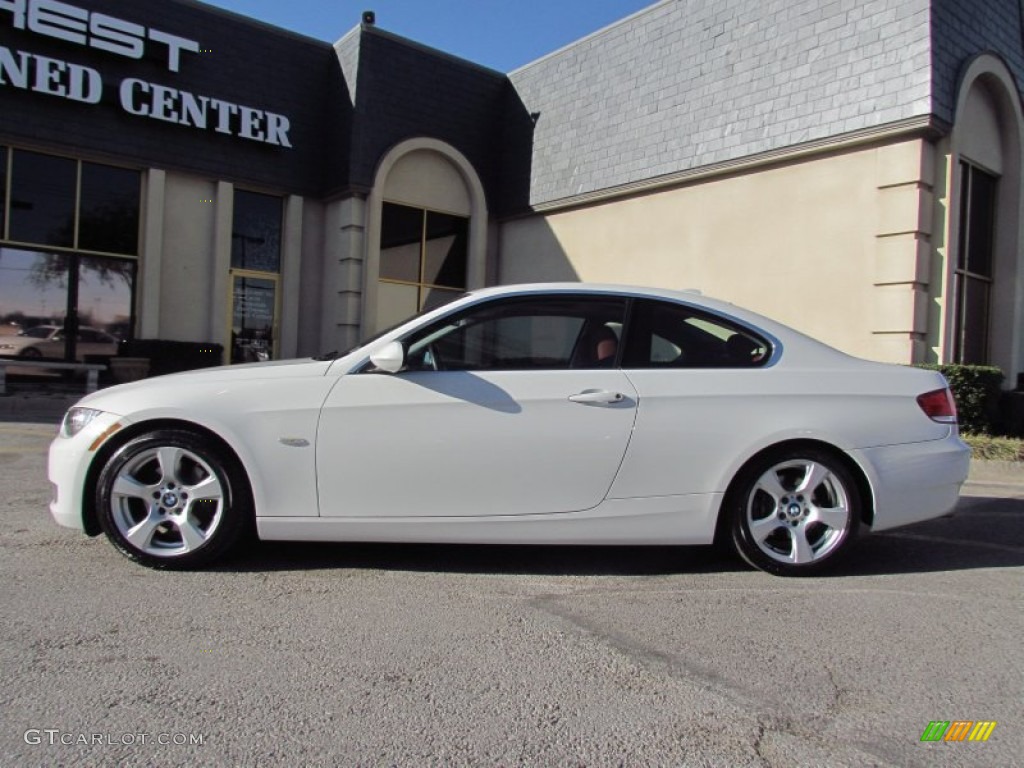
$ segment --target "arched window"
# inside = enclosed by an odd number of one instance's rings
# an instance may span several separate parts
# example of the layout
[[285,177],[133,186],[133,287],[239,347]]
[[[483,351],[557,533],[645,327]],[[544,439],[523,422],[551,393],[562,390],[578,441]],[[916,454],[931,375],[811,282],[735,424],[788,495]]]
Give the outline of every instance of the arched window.
[[1024,367],[1024,298],[1021,294],[1019,276],[1024,272],[1021,211],[1021,147],[1024,140],[1024,121],[1018,88],[1005,62],[991,54],[979,54],[965,68],[959,91],[952,140],[953,164],[951,219],[949,244],[946,339],[944,360],[969,364],[991,364],[1002,368],[1009,381]]
[[465,157],[448,145],[433,139],[412,139],[393,148],[381,162],[368,203],[368,235],[362,331],[364,336],[451,300],[467,290],[484,286],[486,255],[487,208],[480,179]]

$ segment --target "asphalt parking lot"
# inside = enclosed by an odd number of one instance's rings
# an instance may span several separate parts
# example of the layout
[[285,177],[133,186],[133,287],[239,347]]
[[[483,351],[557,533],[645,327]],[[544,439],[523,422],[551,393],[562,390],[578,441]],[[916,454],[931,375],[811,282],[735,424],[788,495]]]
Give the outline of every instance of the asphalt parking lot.
[[[56,527],[46,510],[45,450],[54,430],[46,425],[0,422],[0,572],[3,606],[0,639],[0,765],[419,766],[1012,766],[1024,751],[1024,486],[994,479],[970,483],[954,516],[871,537],[860,545],[855,563],[829,578],[786,580],[751,571],[707,548],[568,548],[256,544],[216,571],[163,574],[132,565],[105,542]],[[985,743],[921,742],[930,721],[997,721]]]

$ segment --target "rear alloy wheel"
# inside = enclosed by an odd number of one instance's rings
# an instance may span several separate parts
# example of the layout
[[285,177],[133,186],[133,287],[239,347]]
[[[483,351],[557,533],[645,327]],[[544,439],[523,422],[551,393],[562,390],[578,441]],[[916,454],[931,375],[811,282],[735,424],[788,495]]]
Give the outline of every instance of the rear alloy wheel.
[[103,468],[97,486],[97,504],[101,526],[112,543],[126,556],[149,567],[181,569],[201,567],[212,563],[235,544],[246,527],[250,514],[248,487],[238,462],[206,438],[190,432],[178,430],[159,430],[135,438],[116,451]]
[[747,467],[738,479],[729,502],[731,540],[737,552],[752,566],[776,575],[811,575],[835,564],[846,552],[858,534],[862,509],[859,489],[851,473],[833,454],[820,449],[804,448],[767,454]]

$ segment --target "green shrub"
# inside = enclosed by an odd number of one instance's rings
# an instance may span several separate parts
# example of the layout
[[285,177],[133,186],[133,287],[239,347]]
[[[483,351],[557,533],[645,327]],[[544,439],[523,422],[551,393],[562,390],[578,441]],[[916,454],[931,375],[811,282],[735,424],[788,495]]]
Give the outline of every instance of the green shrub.
[[1020,462],[1024,462],[1024,441],[1015,438],[995,437],[989,435],[961,434],[962,439],[972,448],[972,457],[976,459]]
[[946,364],[923,364],[918,367],[938,371],[944,375],[950,386],[956,402],[960,427],[965,432],[981,434],[992,434],[997,417],[1001,386],[1004,376],[1000,368],[989,366]]

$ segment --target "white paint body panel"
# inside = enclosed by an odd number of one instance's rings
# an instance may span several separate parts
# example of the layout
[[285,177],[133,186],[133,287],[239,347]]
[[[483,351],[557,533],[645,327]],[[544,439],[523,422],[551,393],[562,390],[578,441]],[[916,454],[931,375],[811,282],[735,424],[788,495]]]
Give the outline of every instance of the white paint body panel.
[[720,493],[671,497],[607,500],[594,509],[578,513],[465,517],[391,517],[312,518],[290,519],[260,517],[257,522],[259,535],[267,540],[337,541],[567,545],[694,545],[711,544],[714,533],[714,522],[721,499]]
[[[157,424],[193,425],[217,434],[240,458],[252,487],[258,531],[266,539],[567,544],[700,544],[712,541],[723,494],[744,463],[764,448],[791,440],[815,440],[845,454],[864,473],[874,505],[873,528],[881,530],[945,514],[955,502],[969,465],[969,453],[952,426],[931,421],[914,402],[917,395],[946,386],[938,373],[856,360],[770,320],[718,301],[685,293],[575,284],[487,289],[410,322],[333,362],[299,361],[218,368],[158,378],[102,390],[79,402],[104,414],[74,438],[58,437],[51,446],[49,476],[59,490],[51,511],[60,525],[82,528],[86,476],[98,451],[91,446],[111,423],[124,425],[106,440]],[[468,372],[359,373],[375,350],[448,313],[499,296],[553,292],[647,297],[685,304],[744,323],[772,341],[774,352],[762,368]],[[618,403],[570,402],[569,396],[593,389],[624,395]]]
[[[370,511],[381,517],[460,517],[573,512],[596,507],[606,496],[626,452],[636,413],[636,397],[628,378],[619,370],[567,370],[563,371],[419,372],[394,375],[367,373],[342,377],[324,404],[317,447],[322,516],[364,516]],[[570,402],[569,397],[591,389],[623,395],[619,402],[607,405]]]
[[637,370],[625,371],[638,392],[639,405],[635,432],[627,458],[609,495],[614,498],[691,493],[724,492],[740,467],[750,456],[773,444],[796,439],[814,439],[844,450],[891,443],[916,443],[942,439],[950,434],[949,425],[932,422],[913,402],[917,394],[942,386],[930,372],[864,363],[846,370],[804,370],[779,366],[749,369]]

